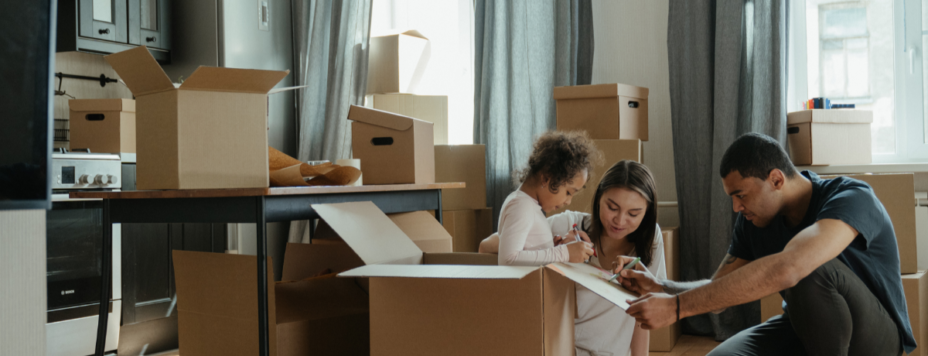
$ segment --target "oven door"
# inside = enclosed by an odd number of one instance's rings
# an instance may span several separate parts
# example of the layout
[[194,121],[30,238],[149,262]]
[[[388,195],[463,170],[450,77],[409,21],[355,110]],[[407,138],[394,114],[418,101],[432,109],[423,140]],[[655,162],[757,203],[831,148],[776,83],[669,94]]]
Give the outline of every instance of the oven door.
[[[103,228],[102,217],[102,199],[70,199],[67,194],[52,194],[52,209],[46,213],[47,285],[48,310],[46,331],[47,343],[47,355],[93,354],[99,309],[101,274],[103,260],[102,251]],[[117,346],[121,311],[121,228],[119,224],[113,224],[113,250],[111,255],[113,266],[108,332],[106,339],[106,350],[113,350]]]

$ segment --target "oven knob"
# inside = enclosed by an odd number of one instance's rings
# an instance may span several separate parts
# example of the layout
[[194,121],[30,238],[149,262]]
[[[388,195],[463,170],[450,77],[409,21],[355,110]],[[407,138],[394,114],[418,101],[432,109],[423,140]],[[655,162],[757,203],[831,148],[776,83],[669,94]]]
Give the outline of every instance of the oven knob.
[[79,184],[83,184],[84,185],[89,184],[89,176],[85,174],[79,177],[78,182]]
[[118,177],[117,177],[113,175],[107,175],[106,178],[106,183],[107,185],[112,184],[116,184],[118,181]]
[[104,183],[104,176],[100,174],[98,174],[94,177],[93,184],[98,185],[103,185]]

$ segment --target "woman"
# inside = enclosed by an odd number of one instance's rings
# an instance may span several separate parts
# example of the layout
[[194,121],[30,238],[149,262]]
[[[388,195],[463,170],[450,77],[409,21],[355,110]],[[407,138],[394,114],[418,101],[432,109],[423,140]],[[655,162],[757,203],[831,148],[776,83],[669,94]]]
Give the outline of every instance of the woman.
[[[575,241],[578,234],[571,229],[575,223],[583,230],[579,234],[580,238],[593,243],[596,257],[590,257],[590,264],[612,272],[619,256],[637,256],[657,278],[666,278],[666,273],[661,232],[657,224],[656,195],[654,179],[647,167],[634,161],[620,161],[610,168],[604,175],[597,188],[592,205],[593,214],[569,211],[546,218],[558,244]],[[618,355],[648,356],[649,332],[637,326],[634,318],[627,315],[624,311],[578,284],[577,291],[578,316],[575,320],[575,343],[577,355]],[[497,253],[499,243],[498,236],[494,234],[480,243],[480,252]]]

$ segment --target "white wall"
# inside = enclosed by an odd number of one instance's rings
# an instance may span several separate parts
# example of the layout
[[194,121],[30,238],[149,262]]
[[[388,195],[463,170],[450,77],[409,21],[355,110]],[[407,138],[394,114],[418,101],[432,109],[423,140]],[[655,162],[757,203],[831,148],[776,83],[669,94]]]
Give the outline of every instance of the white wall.
[[46,352],[45,328],[47,303],[46,288],[46,255],[45,210],[15,210],[11,211],[0,211],[0,355],[44,356]]
[[[593,8],[595,45],[592,84],[619,83],[641,86],[649,88],[649,141],[644,142],[644,162],[655,175],[659,201],[676,201],[677,196],[675,184],[669,86],[669,73],[667,45],[667,36],[669,0],[627,1],[593,0]],[[669,226],[680,225],[676,207],[659,208],[660,225]]]

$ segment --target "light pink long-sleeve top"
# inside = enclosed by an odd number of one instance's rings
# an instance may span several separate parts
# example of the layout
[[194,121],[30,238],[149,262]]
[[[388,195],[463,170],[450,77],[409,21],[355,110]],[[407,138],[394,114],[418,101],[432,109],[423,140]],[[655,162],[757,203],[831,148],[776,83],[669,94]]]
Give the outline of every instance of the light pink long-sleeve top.
[[498,230],[500,239],[498,261],[498,265],[539,266],[556,262],[569,262],[569,253],[566,245],[554,247],[554,238],[549,224],[538,201],[518,189],[507,197],[502,206]]

